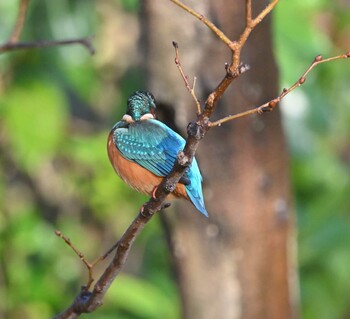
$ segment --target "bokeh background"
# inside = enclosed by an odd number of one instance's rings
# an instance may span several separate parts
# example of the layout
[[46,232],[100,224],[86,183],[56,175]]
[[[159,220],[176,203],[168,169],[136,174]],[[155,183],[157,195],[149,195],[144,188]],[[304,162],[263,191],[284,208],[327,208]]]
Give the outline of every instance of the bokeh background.
[[[63,241],[53,234],[58,228],[73,241],[90,261],[103,253],[122,233],[146,198],[129,189],[114,174],[106,154],[106,139],[111,127],[123,115],[127,95],[144,86],[138,44],[141,24],[138,15],[140,4],[137,0],[70,1],[32,0],[21,40],[26,41],[45,39],[64,39],[94,35],[96,53],[93,57],[80,45],[4,53],[0,55],[0,318],[49,318],[67,306],[88,276],[84,266]],[[288,96],[282,106],[284,124],[287,134],[291,157],[291,173],[298,220],[298,260],[300,279],[301,318],[337,319],[350,318],[350,89],[350,64],[344,60],[322,65],[314,70],[303,86]],[[276,58],[279,64],[281,88],[292,85],[318,53],[328,56],[348,51],[350,43],[350,3],[345,0],[296,0],[281,2],[275,11],[273,33]],[[160,220],[156,217],[145,228],[133,249],[126,269],[107,294],[104,305],[95,316],[99,318],[180,318],[180,301]],[[18,2],[10,0],[2,0],[0,4],[0,42],[7,42],[16,18]],[[171,55],[168,67],[174,62]]]

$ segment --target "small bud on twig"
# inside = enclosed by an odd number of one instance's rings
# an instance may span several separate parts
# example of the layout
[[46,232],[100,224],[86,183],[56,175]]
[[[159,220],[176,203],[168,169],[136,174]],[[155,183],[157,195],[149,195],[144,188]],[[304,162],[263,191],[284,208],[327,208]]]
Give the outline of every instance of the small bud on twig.
[[268,105],[270,109],[271,112],[272,110],[272,109],[276,107],[277,103],[277,101],[275,100],[271,100],[273,101],[270,101]]
[[318,62],[322,60],[323,59],[322,55],[317,55],[314,60],[316,62]]

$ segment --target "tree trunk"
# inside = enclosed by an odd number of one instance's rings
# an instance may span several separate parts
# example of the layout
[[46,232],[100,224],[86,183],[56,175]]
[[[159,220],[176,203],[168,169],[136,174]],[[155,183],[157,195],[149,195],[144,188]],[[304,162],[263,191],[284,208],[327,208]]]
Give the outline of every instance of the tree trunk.
[[[290,185],[287,148],[282,129],[279,110],[269,114],[247,117],[212,129],[204,139],[197,154],[204,181],[204,193],[209,219],[204,218],[188,203],[176,203],[176,213],[165,213],[183,307],[183,319],[201,319],[296,318],[295,238]],[[230,51],[203,24],[168,1],[148,1],[143,2],[144,31],[142,51],[146,68],[148,89],[153,92],[163,112],[171,105],[175,111],[172,118],[183,133],[188,122],[195,119],[195,106],[174,64],[174,50],[170,42],[175,39],[179,43],[181,63],[191,83],[193,76],[197,76],[196,93],[200,99],[206,98],[224,76],[224,63],[230,59]],[[277,70],[273,55],[271,39],[271,22],[268,18],[254,31],[243,52],[242,61],[250,65],[251,69],[234,82],[225,94],[214,117],[220,118],[263,103],[277,95]],[[244,26],[244,1],[201,1],[187,0],[187,4],[210,19],[232,39],[237,39]],[[266,1],[253,1],[255,15],[266,5]]]

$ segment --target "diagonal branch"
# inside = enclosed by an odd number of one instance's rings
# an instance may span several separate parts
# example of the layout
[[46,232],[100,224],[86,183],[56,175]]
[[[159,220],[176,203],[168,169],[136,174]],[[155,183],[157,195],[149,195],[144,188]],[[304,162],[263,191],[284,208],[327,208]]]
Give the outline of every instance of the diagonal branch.
[[164,208],[167,208],[169,205],[163,203],[166,196],[164,190],[158,199],[151,198],[148,202],[144,204],[142,211],[138,214],[131,224],[120,239],[102,258],[105,258],[112,250],[116,249],[114,257],[101,276],[95,285],[93,291],[89,292],[85,285],[83,286],[79,294],[68,308],[53,318],[57,319],[70,319],[77,318],[80,314],[85,313],[92,312],[102,305],[102,301],[104,296],[116,277],[118,276],[126,261],[130,250],[135,240],[146,224],[153,216],[156,212]]
[[29,2],[29,0],[21,0],[19,8],[19,10],[16,23],[9,40],[8,42],[10,43],[14,43],[18,42],[25,22],[26,15]]
[[251,25],[252,19],[252,5],[251,0],[246,0],[246,27],[250,25]]
[[197,97],[194,90],[195,88],[196,81],[196,77],[194,77],[192,88],[191,85],[189,83],[188,78],[183,71],[180,61],[179,55],[178,44],[177,42],[173,41],[172,43],[175,49],[175,63],[184,81],[186,87],[189,92],[194,100],[197,108],[197,114],[198,116],[201,112],[201,109],[200,102]]
[[251,0],[246,0],[246,25],[245,29],[239,38],[236,50],[240,50],[244,45],[253,29],[272,11],[279,1],[280,0],[274,0],[267,5],[258,15],[257,17],[252,20],[252,15]]
[[202,22],[219,37],[220,40],[230,47],[232,41],[218,28],[209,20],[203,15],[197,12],[180,1],[178,0],[169,0],[190,14],[198,19]]
[[271,100],[259,106],[249,110],[233,115],[228,116],[214,122],[210,122],[209,125],[211,127],[220,126],[220,125],[229,121],[244,117],[249,115],[256,114],[261,114],[267,112],[271,112],[275,107],[284,97],[290,93],[295,89],[305,83],[307,76],[313,68],[320,64],[330,62],[336,60],[350,58],[350,51],[345,54],[334,56],[329,58],[323,59],[321,55],[316,56],[314,60],[311,64],[298,80],[290,87],[287,89],[283,89],[280,95],[274,99]]
[[[66,244],[68,245],[84,264],[86,267],[88,271],[88,280],[87,284],[83,287],[84,290],[88,290],[91,286],[94,280],[93,275],[93,268],[101,261],[105,259],[108,255],[110,250],[104,255],[101,256],[91,263],[86,259],[83,253],[79,251],[67,236],[63,235],[61,231],[57,230],[55,232],[56,236],[57,236],[63,239]],[[114,249],[114,245],[112,248]]]

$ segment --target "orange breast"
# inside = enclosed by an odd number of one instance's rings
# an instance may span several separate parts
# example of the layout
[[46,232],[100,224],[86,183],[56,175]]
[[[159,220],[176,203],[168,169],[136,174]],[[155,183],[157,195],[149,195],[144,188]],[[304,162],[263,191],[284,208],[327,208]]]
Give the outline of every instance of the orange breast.
[[[112,131],[108,138],[107,148],[108,154],[110,161],[116,172],[124,182],[125,182],[130,186],[138,191],[152,197],[152,193],[156,186],[158,186],[162,180],[162,177],[157,176],[151,172],[134,162],[125,159],[114,144],[113,141]],[[182,198],[189,199],[184,184],[178,184],[175,190],[172,195],[178,198]]]

